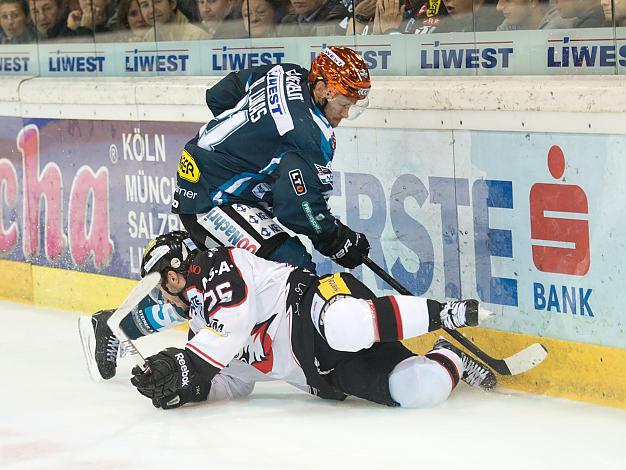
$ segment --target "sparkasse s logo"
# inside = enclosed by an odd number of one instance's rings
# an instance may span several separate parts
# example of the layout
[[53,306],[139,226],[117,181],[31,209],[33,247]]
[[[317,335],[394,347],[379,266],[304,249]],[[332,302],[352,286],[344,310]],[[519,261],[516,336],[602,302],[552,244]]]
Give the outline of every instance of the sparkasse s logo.
[[[583,277],[589,272],[591,261],[589,234],[589,208],[586,194],[581,186],[551,182],[552,183],[535,183],[530,189],[530,227],[532,243],[532,257],[534,265],[541,272]],[[546,284],[533,282],[535,309],[565,313],[594,316],[588,301],[593,290],[578,286]],[[548,151],[548,168],[551,175],[555,180],[561,180],[565,174],[566,162],[562,149],[554,144]]]

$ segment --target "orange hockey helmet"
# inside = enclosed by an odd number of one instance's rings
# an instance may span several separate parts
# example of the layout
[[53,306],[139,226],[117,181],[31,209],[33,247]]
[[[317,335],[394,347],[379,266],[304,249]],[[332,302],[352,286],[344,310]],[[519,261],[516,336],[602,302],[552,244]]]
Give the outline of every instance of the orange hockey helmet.
[[312,62],[307,82],[312,86],[319,81],[324,81],[333,95],[339,94],[359,100],[367,98],[371,87],[370,75],[366,64],[362,56],[352,49],[344,46],[328,46],[318,54]]

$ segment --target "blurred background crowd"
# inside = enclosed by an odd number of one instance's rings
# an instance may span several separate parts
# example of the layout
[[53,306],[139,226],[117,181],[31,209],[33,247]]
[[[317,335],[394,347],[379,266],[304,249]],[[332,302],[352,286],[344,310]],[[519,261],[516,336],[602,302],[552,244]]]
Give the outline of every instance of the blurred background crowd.
[[221,39],[347,35],[420,34],[451,32],[587,28],[626,26],[626,0],[0,0],[0,41],[4,44],[22,44],[43,41],[83,41],[97,35],[97,41],[134,42]]

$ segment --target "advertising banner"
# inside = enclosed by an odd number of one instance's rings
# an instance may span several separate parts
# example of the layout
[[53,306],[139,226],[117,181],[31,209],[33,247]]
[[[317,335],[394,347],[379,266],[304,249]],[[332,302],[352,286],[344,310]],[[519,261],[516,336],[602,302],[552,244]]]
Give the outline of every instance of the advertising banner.
[[197,132],[199,124],[145,123],[114,121],[59,120],[23,120],[2,118],[1,134],[3,153],[0,163],[0,254],[1,258],[32,262],[41,265],[138,279],[141,254],[148,240],[163,232],[180,228],[178,217],[170,213],[177,164],[184,144]]
[[[372,257],[415,293],[435,298],[478,298],[497,314],[496,327],[504,330],[625,348],[624,323],[620,307],[623,281],[620,274],[626,259],[626,230],[622,218],[626,206],[619,189],[626,186],[626,173],[621,169],[626,141],[625,136],[453,131],[422,131],[379,129],[339,129],[336,165],[339,198],[331,198],[337,213],[345,214],[347,225],[366,233],[372,244]],[[366,271],[363,276],[369,285],[385,286]]]
[[[626,206],[620,190],[626,186],[624,167],[625,136],[349,128],[338,128],[334,172],[334,193],[329,199],[334,212],[351,228],[366,233],[372,246],[371,257],[416,294],[437,298],[477,297],[497,313],[495,328],[624,348],[621,303],[623,297],[621,271],[626,261]],[[181,228],[178,218],[170,213],[177,166],[184,143],[195,135],[201,124],[73,120],[23,120],[3,117],[0,124],[0,258],[47,266],[137,279],[142,251],[148,240],[163,232]],[[360,267],[354,273],[380,292],[391,292],[385,284]],[[338,268],[315,253],[319,273]]]
[[250,39],[145,43],[87,42],[83,43],[46,43],[27,45],[0,45],[0,75],[80,76],[217,76],[259,65],[292,62],[307,67],[313,57],[328,44],[350,46],[356,48],[363,56],[373,75],[410,76],[430,75],[435,76],[507,75],[622,74],[626,66],[625,28],[597,28],[572,30],[502,31],[472,33],[410,34],[292,38]]

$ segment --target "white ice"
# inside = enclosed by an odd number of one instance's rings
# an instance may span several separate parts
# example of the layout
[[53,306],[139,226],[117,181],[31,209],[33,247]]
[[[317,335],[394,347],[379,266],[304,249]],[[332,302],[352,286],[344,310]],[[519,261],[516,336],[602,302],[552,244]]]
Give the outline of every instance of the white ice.
[[[626,411],[502,390],[490,394],[461,385],[446,403],[433,409],[415,410],[388,408],[352,398],[342,403],[323,401],[280,383],[259,384],[247,400],[188,406],[172,411],[157,410],[129,384],[131,361],[122,358],[117,377],[108,382],[94,383],[87,374],[78,337],[76,314],[0,301],[0,335],[0,469],[18,469],[220,469],[386,469],[403,468],[420,470],[561,469],[626,469]],[[174,330],[136,342],[142,351],[152,354],[166,345],[183,345],[184,332]]]

